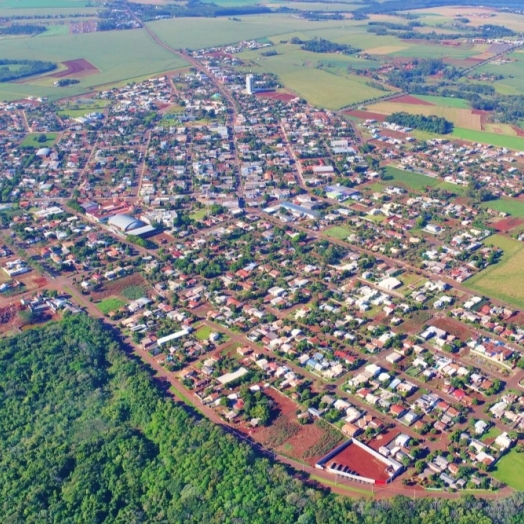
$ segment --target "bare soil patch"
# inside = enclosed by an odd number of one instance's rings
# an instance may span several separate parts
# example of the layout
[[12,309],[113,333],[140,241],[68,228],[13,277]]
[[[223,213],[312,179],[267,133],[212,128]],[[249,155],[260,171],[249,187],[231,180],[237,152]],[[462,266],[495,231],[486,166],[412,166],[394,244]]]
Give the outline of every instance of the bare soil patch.
[[453,335],[463,341],[466,341],[470,338],[471,334],[470,330],[463,324],[453,319],[444,317],[445,318],[435,318],[429,323],[433,326],[443,330]]
[[411,95],[404,95],[402,96],[390,99],[390,102],[397,103],[401,103],[406,104],[415,105],[434,106],[435,104],[429,102],[418,98]]
[[350,111],[346,111],[343,113],[359,118],[369,120],[376,120],[381,122],[385,121],[387,115],[379,113],[375,113],[366,111],[358,110],[352,110]]
[[101,72],[92,64],[84,59],[76,59],[72,60],[63,62],[61,63],[68,68],[65,70],[61,71],[47,75],[48,77],[55,78],[63,78],[71,76],[80,77],[84,77]]
[[272,91],[264,91],[256,93],[256,96],[260,98],[267,98],[275,100],[283,101],[284,102],[288,102],[298,97],[297,95],[289,93],[284,92]]
[[524,223],[523,219],[512,217],[508,218],[502,219],[492,224],[495,229],[500,232],[506,232]]
[[102,300],[116,295],[121,296],[122,291],[126,288],[132,286],[143,286],[147,289],[149,289],[149,284],[145,281],[141,275],[136,273],[110,282],[106,282],[100,290],[92,292],[91,295],[94,301],[98,302]]

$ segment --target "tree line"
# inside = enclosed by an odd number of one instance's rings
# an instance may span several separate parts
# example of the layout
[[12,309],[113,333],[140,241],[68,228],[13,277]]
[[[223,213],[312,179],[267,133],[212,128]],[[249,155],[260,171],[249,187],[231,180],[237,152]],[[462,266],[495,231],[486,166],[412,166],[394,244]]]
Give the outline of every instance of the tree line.
[[[62,321],[0,340],[0,507],[4,522],[15,524],[82,522],[87,523],[187,523],[314,524],[318,523],[409,524],[524,524],[524,493],[491,503],[468,496],[460,500],[396,498],[378,501],[343,498],[304,483],[281,465],[261,456],[218,426],[166,396],[143,367],[125,353],[109,327],[84,315],[65,314]],[[254,397],[249,401],[256,415],[258,402]]]
[[415,115],[404,112],[397,112],[386,117],[386,122],[397,124],[397,125],[439,134],[447,134],[453,132],[453,123],[444,118],[432,115],[431,116],[419,115]]
[[[0,59],[0,82],[6,82],[26,77],[45,73],[53,70],[57,67],[55,63],[51,62],[35,60],[18,60]],[[16,66],[16,68],[12,68],[9,66]]]

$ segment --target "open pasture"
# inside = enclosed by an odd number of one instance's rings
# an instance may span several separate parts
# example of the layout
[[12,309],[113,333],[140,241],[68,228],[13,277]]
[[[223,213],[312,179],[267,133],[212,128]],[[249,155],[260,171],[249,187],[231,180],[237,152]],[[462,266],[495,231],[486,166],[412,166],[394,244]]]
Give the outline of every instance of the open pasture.
[[433,187],[439,183],[439,179],[434,178],[418,173],[397,168],[388,165],[385,169],[386,177],[387,175],[386,183],[393,181],[401,184],[409,189],[413,189],[419,191],[423,190],[429,186]]
[[520,308],[524,308],[524,273],[521,271],[524,264],[524,244],[511,238],[498,235],[493,235],[484,242],[487,245],[493,245],[503,249],[504,254],[498,263],[487,268],[465,282],[465,286],[473,291],[508,303]]
[[467,129],[456,127],[453,132],[453,137],[477,143],[489,144],[495,146],[524,151],[524,137],[510,136],[476,130]]

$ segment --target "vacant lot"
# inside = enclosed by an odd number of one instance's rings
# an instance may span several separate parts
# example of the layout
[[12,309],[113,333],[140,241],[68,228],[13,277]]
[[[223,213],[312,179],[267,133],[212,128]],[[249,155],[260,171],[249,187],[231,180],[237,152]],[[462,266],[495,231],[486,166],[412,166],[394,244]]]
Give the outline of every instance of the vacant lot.
[[388,183],[392,180],[401,184],[410,189],[419,190],[417,191],[423,190],[429,186],[435,186],[439,183],[439,179],[431,177],[421,174],[396,168],[388,165],[385,169],[387,178],[386,183]]
[[123,298],[127,298],[125,294],[126,290],[133,287],[142,287],[146,293],[149,286],[139,274],[134,274],[109,282],[105,282],[102,288],[91,293],[91,295],[95,301],[100,301],[108,297],[119,296]]
[[212,333],[212,329],[209,326],[205,325],[203,326],[202,326],[196,331],[195,335],[197,339],[203,341],[208,340],[211,333]]
[[524,266],[524,244],[516,240],[498,235],[494,235],[485,241],[485,245],[494,245],[504,250],[504,255],[498,263],[487,268],[465,283],[465,286],[476,292],[508,303],[520,308],[524,308],[524,273],[522,269]]
[[519,453],[514,449],[513,449],[498,461],[492,473],[493,477],[513,488],[520,491],[524,491],[524,475],[522,475],[522,471],[524,471],[524,453]]
[[327,236],[337,239],[342,240],[346,240],[347,238],[352,232],[349,228],[342,226],[335,226],[325,230],[323,233]]
[[104,314],[106,315],[121,308],[121,307],[125,305],[125,301],[117,297],[111,297],[101,301],[97,305],[98,309]]
[[483,203],[480,207],[488,208],[500,212],[508,213],[514,217],[519,218],[524,218],[524,203],[518,200],[512,199],[497,199],[499,200],[490,201]]
[[[21,147],[32,147],[37,149],[52,146],[55,142],[57,137],[57,133],[33,133],[35,134],[30,134],[25,137],[21,144]],[[38,140],[41,135],[45,135],[46,139],[41,141]]]

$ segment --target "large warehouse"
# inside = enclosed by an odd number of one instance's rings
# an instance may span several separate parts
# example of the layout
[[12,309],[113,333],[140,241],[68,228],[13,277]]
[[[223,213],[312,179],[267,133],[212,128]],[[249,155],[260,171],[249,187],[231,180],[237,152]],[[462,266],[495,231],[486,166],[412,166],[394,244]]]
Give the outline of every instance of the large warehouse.
[[152,226],[147,224],[136,218],[126,214],[116,214],[108,220],[108,225],[115,231],[120,234],[126,235],[145,236],[154,232],[155,228]]

